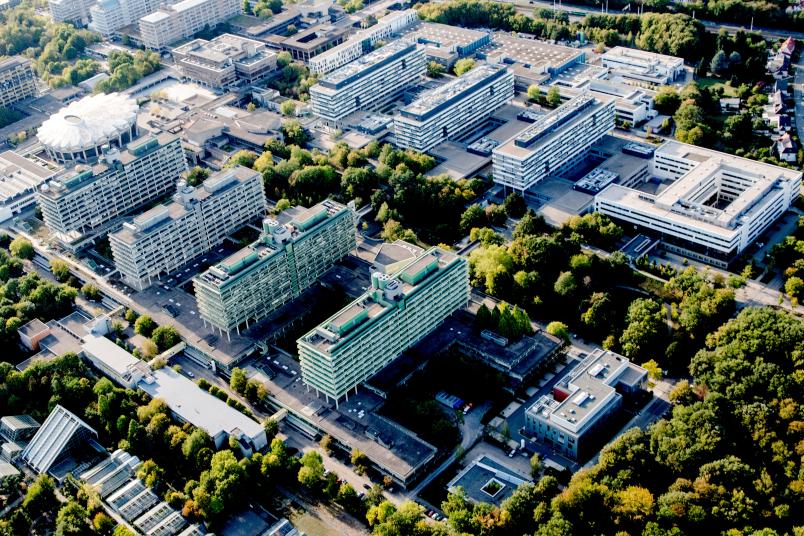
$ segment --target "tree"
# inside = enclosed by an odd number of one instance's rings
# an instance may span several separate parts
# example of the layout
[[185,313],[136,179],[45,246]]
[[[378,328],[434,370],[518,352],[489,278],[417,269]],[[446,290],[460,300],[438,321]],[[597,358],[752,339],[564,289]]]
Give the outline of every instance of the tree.
[[443,76],[445,69],[443,65],[435,61],[430,61],[427,65],[426,71],[428,77],[435,78],[439,78]]
[[545,331],[550,334],[560,338],[565,342],[570,342],[570,334],[568,326],[562,322],[558,321],[553,321],[546,326]]
[[201,460],[199,455],[203,449],[211,449],[214,445],[209,435],[203,429],[195,428],[184,440],[181,447],[182,455],[196,467],[202,467],[205,460]]
[[296,114],[296,103],[292,100],[286,100],[280,104],[280,112],[283,116],[290,117],[294,117]]
[[85,283],[81,288],[81,292],[85,297],[87,299],[91,301],[99,301],[101,298],[101,292],[99,288],[93,284],[89,283]]
[[265,428],[267,438],[269,442],[272,441],[277,434],[279,430],[279,426],[277,421],[271,418],[266,418],[263,424],[264,430]]
[[470,71],[475,65],[475,61],[470,58],[463,58],[456,61],[453,67],[453,70],[456,76],[460,76]]
[[69,264],[63,260],[55,259],[50,262],[50,269],[56,280],[62,283],[66,282],[69,278],[71,274]]
[[562,101],[560,92],[557,86],[551,86],[547,93],[546,98],[546,103],[552,107],[556,107],[560,105]]
[[113,519],[103,512],[97,512],[93,518],[92,524],[94,529],[98,534],[107,536],[112,534],[115,528],[116,524]]
[[467,234],[474,228],[480,228],[485,226],[486,222],[486,211],[478,204],[472,204],[465,210],[460,219],[460,228],[462,233]]
[[333,439],[329,434],[325,434],[321,439],[319,444],[324,451],[329,455],[332,455],[333,451]]
[[80,535],[91,534],[91,530],[86,520],[88,513],[81,505],[74,501],[69,501],[59,509],[56,521],[56,536],[76,536]]
[[304,147],[309,139],[309,135],[306,130],[298,120],[287,120],[282,123],[281,128],[285,143],[289,145],[296,145],[300,147]]
[[145,337],[150,337],[157,326],[157,325],[150,316],[146,315],[140,315],[136,320],[134,326],[135,333],[136,333]]
[[355,472],[361,475],[365,473],[368,468],[369,460],[365,453],[356,448],[352,450],[351,457],[351,463],[355,468]]
[[164,326],[160,326],[153,330],[151,337],[152,340],[156,345],[159,351],[163,352],[171,348],[180,342],[181,342],[181,338],[175,327],[171,325]]
[[300,461],[301,465],[298,474],[298,481],[305,486],[309,488],[313,488],[318,485],[325,472],[321,455],[317,451],[311,450],[303,455]]
[[231,508],[236,507],[241,503],[247,480],[247,474],[244,465],[239,463],[231,450],[222,450],[212,455],[210,462],[209,469],[202,472],[197,486],[192,491],[193,500],[204,518],[208,520],[218,520],[224,517]]
[[527,210],[527,205],[522,195],[516,192],[513,192],[507,196],[504,203],[505,211],[507,215],[513,218],[520,218],[524,216]]
[[534,101],[538,101],[541,97],[541,92],[539,86],[534,84],[529,86],[527,90],[527,95],[529,100]]
[[239,368],[233,368],[232,370],[229,384],[233,391],[241,395],[245,393],[248,378],[247,377],[244,370]]
[[804,289],[804,279],[798,276],[794,276],[787,279],[785,283],[785,293],[792,298],[800,298]]
[[32,259],[34,255],[34,249],[32,243],[28,240],[21,237],[17,237],[9,244],[9,250],[13,256],[22,259]]
[[716,54],[713,57],[710,63],[710,71],[714,74],[718,76],[725,74],[729,67],[729,61],[727,56],[723,50],[718,50]]
[[51,477],[43,473],[39,475],[33,483],[29,486],[22,503],[23,509],[27,512],[32,520],[43,514],[52,510],[57,503],[55,492],[55,483]]
[[652,359],[640,365],[647,370],[649,378],[654,381],[658,381],[662,380],[663,376],[663,371],[655,360]]
[[531,476],[535,479],[537,479],[542,469],[543,465],[540,457],[538,453],[534,453],[530,459],[530,468]]
[[669,86],[664,86],[659,89],[654,99],[654,108],[660,113],[664,115],[674,115],[682,101],[675,87]]
[[570,297],[577,291],[577,283],[575,277],[572,272],[567,271],[565,272],[561,272],[554,285],[554,289],[555,293],[562,297]]

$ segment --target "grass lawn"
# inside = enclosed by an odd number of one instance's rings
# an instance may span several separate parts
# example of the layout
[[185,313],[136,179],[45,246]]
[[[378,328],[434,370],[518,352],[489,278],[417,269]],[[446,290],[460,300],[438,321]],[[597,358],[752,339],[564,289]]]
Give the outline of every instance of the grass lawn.
[[697,80],[698,85],[703,88],[720,88],[724,97],[736,97],[737,95],[736,89],[727,83],[723,82],[721,79],[709,77],[702,77]]

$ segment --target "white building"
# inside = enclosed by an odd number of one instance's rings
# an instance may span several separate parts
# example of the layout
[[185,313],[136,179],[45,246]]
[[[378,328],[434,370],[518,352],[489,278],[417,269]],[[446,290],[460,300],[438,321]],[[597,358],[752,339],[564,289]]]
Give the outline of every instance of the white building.
[[526,412],[526,430],[531,437],[548,444],[560,453],[576,460],[588,452],[589,440],[598,433],[608,420],[622,406],[623,394],[633,394],[646,387],[648,370],[629,362],[627,358],[606,350],[596,349],[566,377],[553,387],[553,394],[541,396]]
[[418,15],[414,8],[402,11],[392,12],[383,17],[374,25],[364,30],[359,31],[345,42],[311,58],[309,62],[310,71],[314,73],[325,74],[361,57],[372,50],[378,42],[390,39],[399,33],[415,24],[418,20]]
[[88,334],[83,338],[82,353],[89,361],[105,375],[124,388],[132,389],[151,372],[148,364],[136,358],[130,353],[102,335]]
[[159,8],[163,2],[159,0],[100,0],[89,8],[91,19],[89,28],[107,37],[112,36],[121,28],[135,23],[141,18]]
[[45,223],[54,235],[68,248],[80,247],[81,243],[101,231],[116,219],[167,194],[174,186],[181,174],[188,169],[180,139],[172,134],[161,134],[156,137],[148,136],[137,139],[122,150],[112,148],[102,149],[101,161],[90,167],[78,166],[40,186],[37,195]]
[[434,89],[425,92],[415,101],[402,109],[394,119],[396,142],[401,147],[427,151],[442,142],[464,134],[479,126],[499,108],[511,100],[514,95],[514,75],[505,68],[485,64],[476,67],[458,78]]
[[266,202],[261,175],[255,171],[239,166],[215,173],[196,188],[180,181],[172,203],[158,206],[123,224],[122,229],[108,235],[116,267],[127,284],[139,290],[149,286],[154,278],[158,278],[184,265],[222,243],[225,237],[265,212]]
[[611,70],[611,76],[622,78],[625,82],[635,85],[644,85],[650,87],[671,84],[684,74],[684,62],[683,58],[639,50],[632,48],[618,46],[612,48],[601,56],[602,65]]
[[667,249],[719,266],[725,267],[781,216],[799,196],[802,172],[796,171],[674,141],[668,141],[654,152],[651,170],[652,176],[670,184],[656,193],[649,193],[619,185],[610,185],[595,197],[595,210],[659,236]]
[[588,152],[591,146],[614,128],[614,103],[612,99],[597,98],[588,94],[581,94],[541,117],[525,130],[494,149],[492,153],[493,173],[494,182],[520,190],[526,190],[551,175],[578,163]]
[[182,0],[174,4],[163,6],[139,20],[139,28],[142,42],[145,47],[160,50],[183,38],[189,37],[207,27],[214,27],[230,18],[240,14],[242,10],[242,2],[235,0]]
[[35,204],[36,200],[36,191],[45,181],[55,176],[61,170],[57,168],[49,168],[39,164],[12,151],[6,151],[0,154],[0,221],[5,221],[16,215]]
[[52,17],[55,22],[71,22],[83,24],[87,24],[90,19],[90,7],[94,4],[95,0],[49,0],[48,3],[50,12]]
[[390,101],[399,96],[410,86],[422,79],[426,71],[425,58],[422,49],[410,40],[399,39],[328,74],[310,89],[313,113],[331,126],[339,125],[344,117],[358,110],[371,110]]

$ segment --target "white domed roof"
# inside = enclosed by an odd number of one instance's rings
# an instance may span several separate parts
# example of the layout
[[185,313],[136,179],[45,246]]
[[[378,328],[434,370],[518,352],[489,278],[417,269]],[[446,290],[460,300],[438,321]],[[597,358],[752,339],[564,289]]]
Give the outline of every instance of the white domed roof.
[[41,143],[59,152],[75,152],[96,147],[116,138],[129,130],[136,120],[138,108],[136,101],[127,96],[117,93],[92,95],[69,104],[44,122],[38,131],[37,136]]

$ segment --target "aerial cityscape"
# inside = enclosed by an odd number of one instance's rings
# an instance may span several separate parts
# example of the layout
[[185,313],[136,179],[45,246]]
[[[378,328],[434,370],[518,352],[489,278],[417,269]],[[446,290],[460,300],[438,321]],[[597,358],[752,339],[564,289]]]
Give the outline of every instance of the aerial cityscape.
[[804,536],[804,61],[804,0],[0,0],[0,344],[0,536],[694,536]]

